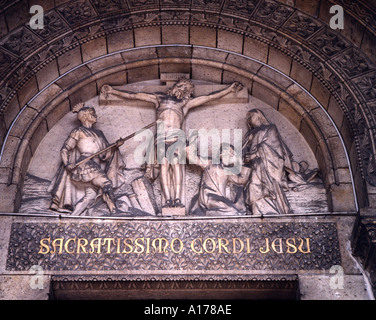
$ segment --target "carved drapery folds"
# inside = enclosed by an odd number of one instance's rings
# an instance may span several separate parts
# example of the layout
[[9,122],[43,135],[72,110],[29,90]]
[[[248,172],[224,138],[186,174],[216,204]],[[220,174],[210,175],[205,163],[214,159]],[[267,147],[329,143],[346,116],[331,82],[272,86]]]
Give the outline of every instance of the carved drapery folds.
[[[253,189],[225,180],[228,195],[215,199],[234,209],[237,217],[218,219],[219,210],[198,200],[200,188],[209,186],[200,183],[205,171],[191,167],[185,172],[194,191],[186,197],[184,214],[192,216],[183,220],[179,231],[158,217],[163,205],[160,180],[149,180],[144,171],[130,167],[123,171],[127,180],[121,187],[113,190],[117,208],[116,214],[130,216],[125,223],[114,223],[112,229],[103,224],[77,223],[78,219],[60,225],[13,222],[6,269],[13,272],[27,272],[32,264],[40,264],[52,271],[66,271],[74,266],[87,271],[100,267],[103,272],[123,269],[125,265],[136,272],[143,269],[181,272],[187,267],[193,270],[233,270],[235,265],[240,270],[328,270],[334,264],[341,265],[341,251],[345,245],[344,234],[339,238],[335,222],[304,216],[302,222],[294,216],[263,219],[268,211],[259,210],[260,217],[238,217],[254,214],[261,203],[279,208],[272,214],[291,213],[288,209],[305,208],[307,198],[313,215],[334,213],[350,217],[358,209],[352,188],[356,189],[360,207],[376,206],[376,74],[374,40],[376,33],[376,13],[364,1],[322,0],[315,9],[305,1],[295,1],[297,8],[276,0],[82,0],[59,1],[59,5],[45,9],[45,29],[33,30],[28,23],[31,14],[21,6],[26,2],[0,0],[0,149],[0,212],[54,213],[53,219],[58,219],[59,212],[45,211],[51,204],[51,195],[45,193],[52,180],[27,174],[31,162],[44,138],[63,120],[68,120],[71,109],[78,102],[97,99],[104,84],[119,86],[158,79],[162,72],[179,72],[187,74],[194,80],[222,86],[238,81],[244,85],[247,96],[259,98],[298,129],[312,153],[316,165],[308,167],[304,161],[297,161],[293,167],[285,166],[289,152],[283,153],[283,166],[272,183],[263,178],[271,172],[264,161],[252,162],[249,166],[256,175],[252,179]],[[352,242],[353,251],[375,284],[375,224],[372,211],[369,217],[362,217],[355,227]],[[110,253],[97,253],[101,263],[97,264],[93,255],[86,254],[82,260],[77,253],[31,255],[29,251],[39,250],[41,237],[50,237],[51,249],[60,250],[63,239],[80,239],[82,246],[87,239],[87,249],[97,250],[95,245],[112,232],[115,244]],[[127,254],[128,247],[116,247],[127,231],[135,235],[140,231],[145,232],[145,244],[153,233],[175,244],[162,260],[160,256]],[[223,239],[223,234],[233,234],[233,239],[243,239],[244,251],[224,260],[226,241],[217,244],[224,252],[211,252],[211,239],[206,242],[209,260],[193,250],[190,244],[196,239],[192,246],[198,252],[208,230],[194,221],[209,221],[205,218],[191,219],[195,214],[202,215],[214,210],[216,218],[208,237]],[[346,11],[346,20],[353,28],[334,31],[329,26],[329,7],[339,3]],[[109,207],[102,201],[85,212],[88,216],[104,216],[109,214]],[[317,166],[321,171],[312,181],[292,191],[297,173],[309,180]],[[183,259],[178,259],[174,251],[179,251],[179,236],[184,233],[191,242],[184,244]],[[291,147],[278,121],[271,121],[277,128],[286,146]],[[131,127],[132,121],[127,124],[132,132],[155,120],[145,117],[142,125]],[[101,113],[102,125],[119,119]],[[139,219],[132,217],[150,215],[155,219]],[[247,196],[260,192],[263,196],[256,199]],[[114,142],[122,135],[110,136],[109,142]],[[244,178],[250,187],[250,172]],[[286,224],[271,219],[290,220]],[[316,239],[308,240],[311,234],[317,235]],[[96,236],[97,240],[89,239],[89,234]],[[113,253],[125,250],[123,256]],[[103,130],[107,139],[111,132]],[[241,114],[245,120],[247,109]],[[251,222],[259,218],[260,224]],[[58,151],[53,154],[60,160]]]
[[[143,84],[134,85],[136,92],[116,89],[108,85],[102,86],[98,109],[106,119],[98,124],[117,135],[123,134],[123,129],[133,125],[141,130],[143,120],[134,113],[142,112],[143,105],[139,102],[154,104],[154,110],[143,111],[151,118],[155,117],[155,121],[139,132],[146,139],[143,143],[127,144],[123,149],[127,155],[132,155],[136,161],[127,170],[119,149],[125,143],[124,139],[118,139],[116,143],[110,144],[101,130],[96,129],[97,115],[90,102],[77,104],[73,109],[81,123],[80,127],[74,127],[62,143],[59,162],[41,167],[39,159],[50,158],[53,163],[58,156],[53,154],[41,143],[41,151],[35,153],[24,190],[21,211],[27,213],[44,212],[74,215],[102,216],[177,215],[206,216],[278,215],[298,213],[327,212],[328,208],[322,179],[317,177],[318,169],[310,166],[312,155],[298,137],[288,139],[288,144],[297,144],[300,160],[296,161],[278,128],[258,109],[248,110],[250,104],[235,103],[240,100],[248,101],[248,95],[241,84],[237,82],[205,95],[193,95],[195,87],[192,81],[183,77],[169,86],[149,86],[148,92],[141,92]],[[218,114],[217,128],[211,129],[199,120],[208,112]],[[56,135],[49,133],[46,139],[58,144]],[[235,108],[239,108],[238,114],[229,118],[228,113]],[[113,123],[115,117],[122,119],[122,128]],[[230,125],[231,121],[237,117],[241,127]],[[136,131],[128,136],[141,141]],[[61,134],[66,130],[64,125],[56,130]],[[281,116],[275,116],[274,121],[283,123]],[[198,86],[198,90],[208,90],[203,86]],[[53,179],[47,189],[48,179]],[[183,124],[189,122],[189,130]],[[194,109],[196,116],[190,117]],[[246,128],[248,132],[244,133],[241,128]],[[233,143],[228,139],[233,135]],[[50,201],[50,205],[46,207],[46,201]],[[298,198],[304,198],[300,204]]]
[[[277,1],[265,0],[243,1],[228,0],[224,1],[104,1],[95,1],[70,1],[47,11],[45,16],[48,27],[44,30],[33,30],[27,25],[14,29],[0,41],[0,67],[1,79],[0,86],[0,105],[3,113],[21,89],[42,70],[52,62],[92,40],[103,38],[115,33],[144,27],[177,25],[212,28],[229,31],[260,42],[290,57],[314,74],[315,78],[329,91],[335,101],[340,107],[348,123],[346,128],[354,135],[361,179],[375,186],[375,119],[372,111],[375,101],[374,85],[375,67],[371,60],[347,39],[334,32],[321,21],[308,14]],[[362,3],[353,4],[347,1],[340,1],[341,5],[360,21],[371,32],[375,32],[371,17],[375,14],[370,10],[365,10]],[[24,97],[18,97],[22,108],[28,100]],[[348,152],[353,147],[347,143]],[[357,171],[355,163],[352,168]]]

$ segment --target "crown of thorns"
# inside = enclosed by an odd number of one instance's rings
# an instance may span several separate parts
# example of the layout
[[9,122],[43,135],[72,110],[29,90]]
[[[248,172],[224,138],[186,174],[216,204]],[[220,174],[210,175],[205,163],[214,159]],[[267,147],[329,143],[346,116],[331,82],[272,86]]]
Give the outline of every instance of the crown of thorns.
[[176,83],[180,83],[183,82],[192,86],[193,86],[193,82],[189,79],[188,79],[184,76],[180,76],[182,77],[179,77]]

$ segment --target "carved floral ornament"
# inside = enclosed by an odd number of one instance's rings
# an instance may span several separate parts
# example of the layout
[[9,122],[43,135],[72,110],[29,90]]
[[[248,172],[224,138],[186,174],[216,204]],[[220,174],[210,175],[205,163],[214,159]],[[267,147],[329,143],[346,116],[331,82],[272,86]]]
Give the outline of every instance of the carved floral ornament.
[[[62,223],[58,226],[54,223],[13,223],[6,269],[12,271],[25,271],[35,264],[41,265],[44,270],[62,271],[67,270],[132,270],[140,272],[154,270],[194,270],[206,273],[210,270],[322,270],[327,270],[334,264],[341,264],[341,259],[336,224],[331,222],[299,223],[292,222],[286,223],[262,222],[223,223],[189,222],[180,223],[166,222],[137,222],[101,224],[93,223]],[[150,274],[143,272],[146,277]]]
[[[0,69],[3,80],[0,91],[0,100],[2,112],[17,92],[34,75],[54,59],[88,41],[115,32],[144,26],[177,24],[190,25],[201,25],[223,29],[247,36],[266,43],[293,58],[312,72],[331,93],[341,107],[354,133],[358,146],[358,156],[363,177],[370,183],[374,184],[375,161],[374,156],[375,122],[373,113],[368,102],[374,100],[373,87],[369,85],[373,80],[374,66],[343,38],[338,36],[334,37],[329,29],[315,19],[284,4],[272,0],[262,1],[194,1],[194,6],[188,10],[186,2],[161,2],[161,10],[157,1],[130,1],[126,3],[122,1],[111,1],[105,11],[104,1],[71,1],[47,12],[46,16],[53,22],[49,33],[32,32],[28,27],[23,27],[6,36],[1,43],[0,51],[3,65],[9,65]],[[361,4],[354,6],[344,0],[343,5],[362,19],[368,19],[366,14],[361,9]],[[358,121],[353,115],[360,104],[363,108],[359,114],[363,121]],[[23,57],[26,61],[21,67],[11,62]],[[211,13],[198,10],[199,6],[211,8]],[[116,12],[116,17],[106,18],[106,13]],[[181,10],[168,11],[172,4],[176,8],[181,6]],[[45,36],[50,40],[45,44],[41,41]],[[222,13],[218,16],[218,10],[223,7]],[[362,144],[360,140],[368,141],[367,145]],[[268,18],[268,25],[261,23]],[[346,80],[355,76],[355,81]],[[82,15],[89,20],[81,20]],[[364,127],[364,123],[369,124],[368,128]],[[147,8],[148,12],[142,12]]]

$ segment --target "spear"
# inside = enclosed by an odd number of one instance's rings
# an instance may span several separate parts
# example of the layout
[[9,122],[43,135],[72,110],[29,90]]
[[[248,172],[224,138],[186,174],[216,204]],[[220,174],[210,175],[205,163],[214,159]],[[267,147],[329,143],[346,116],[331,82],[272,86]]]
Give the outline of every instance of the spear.
[[105,152],[116,146],[120,141],[124,142],[132,138],[138,134],[142,131],[147,129],[157,124],[157,121],[154,121],[154,122],[131,134],[124,138],[120,138],[118,141],[99,151],[88,157],[87,157],[80,161],[75,164],[75,168],[76,167],[83,164],[99,155],[100,154]]

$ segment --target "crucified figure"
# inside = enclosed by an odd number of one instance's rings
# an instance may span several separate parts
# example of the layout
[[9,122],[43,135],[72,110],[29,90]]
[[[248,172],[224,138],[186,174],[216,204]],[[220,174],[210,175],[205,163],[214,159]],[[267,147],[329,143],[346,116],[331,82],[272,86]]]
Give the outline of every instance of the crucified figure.
[[[222,97],[228,94],[240,91],[243,86],[237,82],[233,83],[225,89],[220,91],[214,92],[208,95],[193,98],[194,85],[189,79],[181,78],[165,93],[136,93],[117,90],[108,85],[102,86],[101,93],[107,98],[109,94],[128,99],[139,100],[153,103],[156,109],[158,122],[163,124],[164,137],[157,137],[157,146],[159,141],[158,140],[163,138],[164,151],[178,140],[177,132],[182,130],[182,126],[185,118],[190,109],[197,107],[205,103]],[[182,166],[179,162],[179,156],[175,153],[170,157],[165,156],[161,159],[161,185],[163,194],[166,202],[164,207],[184,207],[181,201],[183,171]]]

